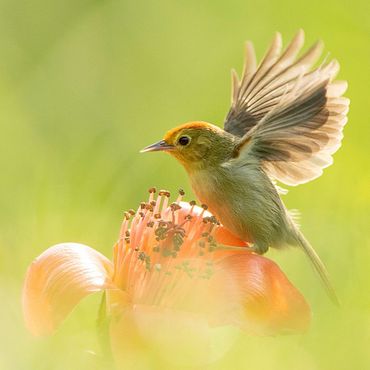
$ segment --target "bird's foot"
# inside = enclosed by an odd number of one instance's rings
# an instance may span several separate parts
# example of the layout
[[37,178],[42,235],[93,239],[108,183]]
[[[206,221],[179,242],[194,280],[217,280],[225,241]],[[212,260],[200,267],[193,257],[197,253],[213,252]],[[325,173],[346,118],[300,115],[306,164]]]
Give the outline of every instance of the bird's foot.
[[257,254],[261,255],[265,254],[268,250],[268,246],[263,244],[258,244],[254,243],[252,246],[248,247],[249,249],[250,247],[251,251]]

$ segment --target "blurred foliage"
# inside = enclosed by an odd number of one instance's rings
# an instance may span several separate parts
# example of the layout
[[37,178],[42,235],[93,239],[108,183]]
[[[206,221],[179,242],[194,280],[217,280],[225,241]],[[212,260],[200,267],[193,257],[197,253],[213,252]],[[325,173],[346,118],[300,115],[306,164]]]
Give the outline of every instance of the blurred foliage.
[[313,323],[310,332],[303,336],[258,338],[241,335],[224,359],[213,365],[210,369],[366,369],[370,362],[368,347],[370,330],[369,266],[370,262],[369,208],[370,202],[369,173],[369,85],[370,35],[369,2],[364,0],[337,0],[301,2],[292,0],[170,1],[104,1],[100,0],[30,1],[0,0],[0,115],[1,119],[0,154],[0,295],[2,304],[0,310],[0,369],[94,369],[94,356],[85,350],[96,350],[95,319],[100,297],[90,297],[82,303],[53,338],[34,340],[23,327],[20,303],[21,284],[27,265],[48,246],[63,241],[81,242],[94,247],[109,256],[118,232],[123,210],[134,207],[146,197],[147,188],[152,185],[174,191],[181,186],[188,191],[188,200],[193,198],[184,170],[172,159],[163,154],[139,155],[139,149],[159,139],[166,130],[187,120],[200,119],[221,124],[229,106],[230,67],[241,69],[244,40],[253,40],[260,58],[276,30],[281,31],[286,42],[300,26],[305,30],[308,44],[322,37],[331,56],[337,58],[342,66],[339,77],[349,81],[348,95],[352,102],[343,147],[335,156],[335,162],[320,179],[291,191],[285,198],[288,206],[301,209],[303,230],[326,263],[342,301],[341,309],[332,306],[303,255],[294,249],[283,253],[269,252],[269,256],[280,263],[285,272],[303,292],[313,307]]

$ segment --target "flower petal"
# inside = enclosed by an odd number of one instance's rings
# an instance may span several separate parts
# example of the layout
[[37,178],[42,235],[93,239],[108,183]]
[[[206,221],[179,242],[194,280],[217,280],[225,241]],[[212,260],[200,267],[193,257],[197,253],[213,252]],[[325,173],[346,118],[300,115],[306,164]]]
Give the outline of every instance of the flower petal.
[[24,283],[22,300],[24,317],[28,329],[35,335],[44,335],[51,334],[73,309],[80,300],[89,294],[110,287],[113,273],[112,263],[104,256],[95,250],[85,245],[76,243],[63,243],[51,247],[44,252],[29,266]]
[[248,331],[260,334],[271,334],[301,332],[306,330],[309,326],[311,315],[309,306],[302,295],[291,283],[275,262],[264,257],[251,253],[244,253],[237,253],[224,258],[219,263],[218,276],[220,287],[219,293],[227,303],[222,306],[227,312],[220,314],[226,322],[236,324]]
[[234,235],[225,227],[221,225],[215,231],[215,238],[218,243],[231,246],[239,246],[243,247],[248,245],[247,241],[244,241]]
[[[163,361],[175,368],[204,368],[206,364],[221,358],[230,348],[236,337],[236,333],[222,328],[210,328],[206,316],[193,313],[154,306],[136,305],[126,309],[116,318],[111,320],[110,333],[112,352],[118,369],[145,368],[151,368],[150,363]],[[145,361],[142,365],[140,361]]]

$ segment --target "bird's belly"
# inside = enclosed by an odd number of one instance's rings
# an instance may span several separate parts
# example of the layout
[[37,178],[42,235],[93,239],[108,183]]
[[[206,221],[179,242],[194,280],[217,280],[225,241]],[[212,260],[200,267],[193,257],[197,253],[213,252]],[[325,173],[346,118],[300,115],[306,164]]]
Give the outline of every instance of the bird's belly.
[[[251,240],[251,221],[248,216],[248,196],[244,190],[242,195],[239,191],[235,190],[230,182],[225,184],[216,179],[211,176],[200,176],[199,178],[195,177],[192,180],[192,187],[194,192],[201,203],[207,205],[211,213],[216,216],[217,219],[235,235],[244,240]],[[237,197],[235,200],[235,191],[237,191]]]
[[197,176],[192,176],[192,186],[195,193],[200,201],[208,206],[211,213],[215,215],[219,221],[235,235],[244,240],[254,242],[261,242],[278,247],[282,243],[285,238],[283,234],[286,228],[285,213],[285,209],[282,204],[278,195],[274,189],[275,193],[266,189],[265,184],[261,183],[262,179],[258,179],[258,172],[253,178],[253,183],[247,180],[245,176],[239,177],[233,173],[229,173],[228,176],[207,172],[209,173],[201,173]]

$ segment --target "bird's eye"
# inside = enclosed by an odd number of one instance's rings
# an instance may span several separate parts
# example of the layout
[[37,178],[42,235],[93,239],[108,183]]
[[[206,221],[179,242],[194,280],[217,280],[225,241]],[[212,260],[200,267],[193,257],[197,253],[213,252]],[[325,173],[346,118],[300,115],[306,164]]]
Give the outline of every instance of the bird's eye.
[[185,146],[189,144],[190,142],[190,137],[186,136],[182,136],[178,139],[178,143],[182,146]]

